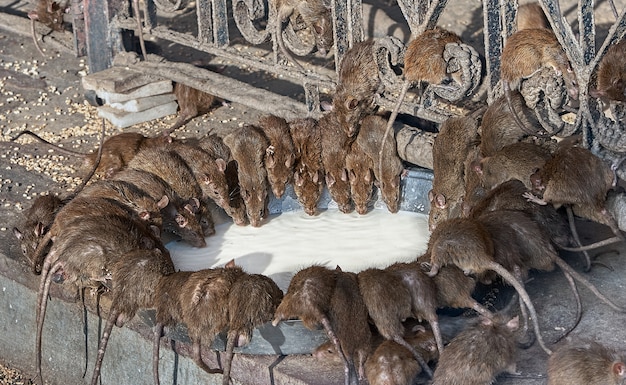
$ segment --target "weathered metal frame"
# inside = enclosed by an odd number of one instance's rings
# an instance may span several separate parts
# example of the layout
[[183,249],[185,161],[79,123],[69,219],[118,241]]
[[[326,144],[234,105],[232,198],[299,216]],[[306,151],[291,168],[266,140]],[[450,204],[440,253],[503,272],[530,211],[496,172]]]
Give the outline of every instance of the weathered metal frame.
[[[339,65],[345,53],[353,43],[364,39],[360,0],[330,0],[334,25],[334,71],[314,64],[305,57],[298,58],[305,64],[306,71],[295,67],[282,57],[275,36],[276,9],[272,0],[196,0],[197,33],[178,32],[158,24],[157,11],[172,12],[182,8],[185,0],[145,0],[143,34],[152,36],[203,51],[245,67],[289,80],[302,86],[305,103],[294,102],[289,108],[276,114],[289,118],[303,114],[316,115],[320,111],[320,92],[332,93],[335,87]],[[622,11],[601,47],[596,50],[595,37],[594,0],[578,0],[579,30],[584,32],[578,38],[562,14],[557,0],[539,0],[559,41],[563,46],[578,79],[579,105],[574,123],[564,123],[559,116],[568,99],[560,82],[530,81],[521,89],[547,131],[564,135],[581,132],[587,145],[603,156],[613,158],[626,151],[623,125],[619,119],[606,117],[599,102],[588,94],[599,62],[611,44],[622,38],[626,32],[626,13]],[[483,0],[485,71],[481,73],[482,63],[473,49],[464,45],[449,48],[447,56],[450,65],[462,68],[464,84],[455,92],[429,84],[418,99],[404,101],[399,111],[435,122],[440,122],[464,109],[447,109],[449,104],[472,96],[480,82],[485,83],[489,102],[502,92],[499,84],[500,58],[506,37],[515,31],[516,0]],[[85,18],[87,34],[87,49],[92,70],[109,66],[116,51],[121,49],[120,30],[133,30],[137,27],[128,4],[121,0],[98,1],[85,0]],[[380,105],[391,110],[404,79],[396,71],[403,63],[404,45],[396,39],[389,37],[377,40],[377,61],[385,89],[375,101]],[[412,34],[417,34],[435,26],[448,0],[397,0]],[[153,71],[158,66],[175,81],[185,83],[219,95],[224,89],[216,89],[206,80],[214,76],[200,69],[192,74],[179,71],[168,63],[149,64]],[[300,40],[290,22],[282,33],[287,44],[300,56],[312,52],[315,47]],[[250,54],[239,49],[241,38],[235,45],[230,35],[233,26],[243,37],[246,45],[266,51],[266,55]],[[93,48],[93,32],[96,28],[105,38],[97,41],[107,47]],[[609,106],[615,118],[625,115],[621,105]],[[236,101],[238,96],[220,95]],[[104,21],[89,15],[100,14]]]

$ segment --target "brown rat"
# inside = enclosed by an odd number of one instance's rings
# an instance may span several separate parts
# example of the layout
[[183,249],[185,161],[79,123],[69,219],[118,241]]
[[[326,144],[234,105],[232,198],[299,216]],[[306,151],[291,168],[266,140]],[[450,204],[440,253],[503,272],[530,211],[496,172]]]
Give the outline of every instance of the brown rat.
[[305,212],[309,215],[314,215],[317,211],[317,205],[323,189],[324,184],[324,174],[322,160],[322,155],[321,131],[316,121],[311,118],[306,118],[302,119],[297,119],[289,123],[291,136],[294,143],[294,149],[296,156],[296,162],[294,166],[294,190],[297,197]]
[[276,23],[274,33],[279,47],[284,55],[297,66],[301,69],[304,69],[293,57],[285,47],[283,37],[283,30],[282,25],[290,17],[292,24],[300,15],[306,27],[310,29],[315,39],[315,43],[318,50],[324,56],[332,47],[334,43],[332,15],[330,7],[322,0],[307,1],[301,0],[273,0],[277,13]]
[[572,342],[568,342],[557,348],[548,361],[548,385],[621,385],[626,384],[626,366],[623,354],[608,348],[597,342],[588,340],[583,340]]
[[432,233],[429,241],[427,253],[431,259],[430,264],[431,270],[427,274],[432,277],[436,275],[440,267],[450,264],[456,266],[468,274],[481,274],[492,270],[499,275],[510,285],[514,287],[529,310],[537,339],[545,352],[552,354],[543,341],[539,329],[537,314],[528,294],[522,285],[513,274],[504,268],[500,263],[496,262],[495,256],[494,243],[489,233],[482,224],[474,220],[466,218],[453,218],[440,223]]
[[232,285],[228,295],[228,333],[225,356],[223,367],[223,385],[229,384],[234,347],[246,345],[252,337],[253,329],[271,321],[274,317],[274,313],[283,298],[283,294],[274,281],[264,275],[256,274],[244,274],[239,276]]
[[[467,308],[472,309],[483,316],[488,317],[493,317],[491,312],[475,300],[472,296],[476,286],[476,281],[474,278],[464,274],[457,266],[448,265],[441,267],[439,273],[432,278],[436,288],[436,295],[439,308],[447,307],[460,309]],[[417,263],[427,262],[431,259],[429,254],[424,254],[418,258]]]
[[[329,269],[322,266],[314,265],[298,271],[291,280],[285,296],[276,310],[274,319],[271,323],[276,327],[280,321],[295,318],[299,318],[307,329],[315,330],[320,324],[324,328],[330,340],[335,347],[341,346],[336,333],[330,322],[329,314],[331,307],[331,302],[335,288],[338,271]],[[341,358],[345,361],[345,357]]]
[[[146,171],[159,177],[171,186],[172,189],[184,200],[190,203],[190,208],[194,213],[202,225],[205,237],[215,233],[213,220],[207,209],[207,206],[201,202],[202,194],[202,190],[189,166],[181,155],[172,149],[161,147],[154,147],[152,148],[145,148],[138,152],[132,160],[128,163],[127,168],[132,169]],[[197,247],[202,247],[206,246],[206,242],[198,242]]]
[[335,348],[340,351],[344,361],[345,385],[357,383],[365,377],[365,363],[371,349],[371,333],[368,322],[368,310],[359,290],[359,286],[356,273],[342,272],[338,266],[337,271],[335,285],[331,298],[329,317],[330,325],[336,333],[340,345]]
[[[43,237],[48,231],[54,220],[58,211],[64,206],[65,201],[53,194],[46,194],[35,199],[30,207],[25,213],[24,221],[20,223],[21,230],[17,227],[13,227],[13,233],[20,243],[20,247],[23,255],[36,274],[40,272],[40,268],[34,262],[34,255],[38,245]],[[42,251],[47,254],[47,248]]]
[[443,220],[460,216],[462,207],[462,200],[465,194],[464,174],[465,170],[465,162],[471,149],[476,145],[478,132],[477,121],[471,116],[448,118],[441,126],[433,144],[433,175],[432,189],[429,193],[431,208],[429,212],[429,227],[431,231]]
[[555,245],[568,245],[571,241],[566,219],[562,213],[558,211],[551,205],[538,205],[528,201],[523,195],[530,191],[519,179],[513,179],[499,185],[490,191],[478,202],[473,207],[469,208],[468,217],[472,218],[476,218],[488,211],[501,210],[514,210],[521,211],[529,215],[533,220],[550,238]]
[[94,199],[103,198],[115,200],[133,211],[143,220],[162,229],[163,223],[161,212],[169,202],[169,198],[165,194],[157,201],[149,194],[135,185],[129,182],[118,180],[101,180],[93,183],[80,192],[76,198],[87,198]]
[[451,75],[448,71],[448,65],[443,56],[446,45],[452,43],[462,44],[462,42],[459,36],[442,28],[437,27],[425,31],[410,41],[406,49],[404,57],[404,81],[397,101],[386,126],[386,130],[385,139],[391,130],[393,124],[398,114],[401,105],[409,88],[417,82],[426,82],[435,85],[439,85],[445,82],[455,81],[460,84],[460,75],[456,72]]
[[[571,244],[575,241],[579,247],[580,242],[573,226],[573,221],[570,222],[570,228],[568,228],[567,219],[561,211],[557,211],[552,205],[538,205],[525,198],[531,191],[519,180],[514,179],[503,183],[493,189],[484,197],[473,206],[468,208],[467,216],[475,218],[486,212],[501,209],[522,211],[529,215],[538,226],[548,235],[555,246],[560,248]],[[586,271],[590,270],[591,264],[590,257],[585,250],[583,251],[586,263]]]
[[163,133],[167,136],[177,129],[188,123],[192,119],[200,115],[205,114],[213,109],[220,100],[213,95],[200,90],[181,83],[175,83],[173,91],[177,100],[179,108],[178,117],[172,126]]
[[289,125],[285,119],[271,115],[259,118],[258,124],[270,143],[266,150],[264,162],[267,172],[267,177],[273,193],[276,198],[281,198],[285,190],[286,183],[291,182],[293,175],[294,165],[296,157],[294,144],[291,135]]
[[437,287],[433,279],[425,274],[418,261],[406,263],[395,263],[387,267],[385,270],[397,275],[402,279],[402,283],[408,288],[410,295],[412,317],[418,320],[426,320],[430,325],[435,338],[437,348],[439,352],[443,351],[444,346],[443,341],[439,327],[438,317],[436,311],[438,307],[437,292]]
[[385,339],[392,340],[410,350],[425,372],[432,378],[432,371],[418,351],[404,340],[405,329],[402,322],[413,315],[412,310],[413,303],[411,294],[408,287],[403,284],[402,277],[389,271],[373,268],[369,268],[358,273],[358,281],[360,290],[371,318],[379,332]]
[[361,117],[374,111],[374,95],[380,91],[382,83],[378,73],[378,66],[375,60],[375,42],[371,38],[354,44],[346,53],[341,62],[335,95],[333,96],[332,111],[336,113],[338,123],[348,137],[353,138],[358,134]]
[[228,296],[233,284],[244,272],[231,261],[222,268],[206,269],[195,272],[191,275],[180,289],[179,299],[182,307],[182,319],[188,328],[188,334],[192,342],[192,356],[197,365],[207,372],[216,372],[209,369],[202,359],[201,352],[202,344],[211,344],[218,333],[227,328],[229,322],[227,309],[228,305]]
[[160,342],[164,327],[170,327],[182,322],[182,307],[179,299],[180,289],[189,278],[192,272],[186,271],[180,271],[160,277],[155,289],[154,297],[155,319],[155,324],[153,344],[153,370],[154,384],[160,385],[159,370],[159,358]]
[[100,374],[101,366],[113,325],[120,327],[133,318],[137,311],[141,308],[153,308],[155,291],[161,277],[174,273],[174,267],[168,252],[160,249],[153,250],[134,250],[115,257],[110,265],[110,291],[111,301],[110,312],[99,343],[97,356],[91,381],[91,385],[97,385]]
[[145,227],[150,226],[151,230],[156,236],[160,235],[160,227],[150,224],[150,216],[147,211],[143,208],[136,207],[137,211],[125,204],[114,199],[99,197],[93,197],[89,196],[83,197],[79,195],[59,209],[51,226],[48,232],[44,234],[33,254],[33,266],[36,272],[38,268],[44,261],[47,257],[45,251],[48,247],[50,242],[56,243],[59,236],[63,237],[66,228],[70,223],[79,221],[86,216],[93,216],[116,215],[126,217],[130,220],[145,221]]
[[394,134],[385,140],[385,128],[386,122],[382,117],[375,115],[370,115],[363,118],[360,131],[356,140],[373,162],[373,170],[377,185],[380,190],[382,199],[390,212],[395,213],[399,210],[401,188],[400,184],[401,178],[406,172],[397,151],[397,145]]
[[247,224],[247,219],[245,209],[245,205],[241,196],[238,181],[238,169],[237,164],[232,157],[230,150],[221,137],[215,134],[210,134],[197,140],[197,145],[199,146],[211,156],[216,159],[223,159],[227,162],[225,174],[229,192],[229,199],[228,204],[223,207],[226,212],[233,220],[236,225],[243,225]]
[[259,128],[254,126],[244,125],[224,138],[224,142],[230,149],[233,159],[237,162],[238,172],[238,178],[241,196],[244,200],[248,219],[253,227],[259,227],[268,216],[267,207],[269,198],[268,191],[267,173],[264,163],[264,159],[266,151],[269,145],[265,136]]
[[[389,340],[385,340],[377,346],[366,362],[366,376],[370,385],[406,385],[413,384],[415,379],[421,372],[421,367],[409,350],[393,341]],[[427,362],[435,360],[438,356],[437,349],[434,337],[431,331],[421,326],[415,330],[408,331],[404,338],[412,346],[422,355]]]
[[[361,369],[368,352],[370,333],[367,323],[367,312],[363,303],[354,274],[341,272],[339,268],[333,270],[320,266],[314,265],[299,271],[292,279],[285,296],[276,311],[272,325],[276,326],[280,321],[296,317],[302,320],[304,326],[310,329],[314,329],[322,325],[328,336],[330,341],[344,364],[346,384],[358,381],[354,375],[355,371],[354,357],[358,357],[359,374],[363,374]],[[352,322],[359,326],[353,327]]]
[[493,155],[488,157],[483,158],[474,166],[474,171],[478,173],[481,178],[483,187],[490,190],[502,183],[512,179],[517,179],[523,182],[527,188],[531,188],[530,181],[530,177],[536,170],[541,168],[551,156],[550,151],[539,145],[532,143],[519,142],[513,144],[507,145]]
[[610,47],[602,58],[598,67],[597,74],[597,84],[595,88],[590,90],[590,94],[595,97],[611,101],[622,102],[626,102],[626,73],[623,59],[626,54],[626,40],[621,40]]
[[[571,205],[572,210],[588,219],[607,225],[613,230],[615,237],[606,241],[615,242],[624,240],[615,220],[605,208],[605,202],[608,191],[616,184],[615,176],[612,168],[589,150],[578,146],[564,145],[557,148],[552,157],[541,169],[531,176],[531,182],[533,186],[533,193],[525,196],[538,204],[551,204],[556,208],[565,205]],[[542,195],[539,200],[534,194]]]
[[211,199],[219,206],[223,208],[229,205],[230,201],[229,196],[229,189],[225,174],[227,166],[228,159],[219,158],[215,158],[198,146],[189,143],[177,142],[170,143],[167,148],[174,150],[185,162],[189,167],[202,191],[202,197],[205,199]]
[[[498,263],[513,274],[519,282],[525,282],[531,269],[543,271],[553,271],[555,260],[560,259],[554,249],[547,234],[524,212],[507,210],[494,210],[483,214],[476,219],[490,235],[494,246],[494,261]],[[576,317],[573,324],[559,339],[570,333],[578,324],[582,315],[582,304],[574,281],[570,273],[571,269],[563,269],[564,274],[570,285],[576,301]],[[520,300],[520,305],[523,317],[524,332],[527,331],[526,313],[524,303]]]
[[[105,140],[101,147],[102,155],[99,163],[96,172],[103,173],[105,178],[110,178],[117,172],[127,166],[128,162],[140,151],[145,148],[161,147],[167,143],[171,142],[172,138],[168,136],[147,137],[139,133],[133,132],[126,132],[111,136]],[[29,135],[61,152],[71,155],[82,157],[84,161],[83,169],[90,169],[95,166],[98,152],[90,153],[86,154],[60,147],[47,141],[29,130],[24,130],[10,140],[14,141],[23,135]]]
[[433,385],[451,384],[488,385],[493,383],[497,375],[503,372],[515,373],[516,345],[514,334],[520,325],[517,317],[510,319],[506,318],[502,315],[498,315],[492,319],[482,318],[474,325],[469,327],[454,338],[440,355],[433,379]]
[[[509,36],[503,48],[501,59],[501,78],[506,99],[510,106],[510,89],[519,89],[522,80],[531,76],[545,66],[553,68],[557,76],[563,76],[569,93],[572,98],[577,98],[578,93],[576,77],[564,50],[561,46],[552,30],[541,28],[521,29]],[[535,135],[538,131],[533,127],[529,128],[525,126],[517,114],[515,109],[511,108],[515,120],[521,130],[531,135]]]
[[54,31],[63,31],[63,15],[66,13],[67,3],[63,4],[55,1],[47,0],[38,0],[35,9],[28,12],[28,16],[31,21],[31,34],[36,47],[42,56],[46,56],[41,47],[36,36],[35,25],[35,21],[37,21]]
[[543,10],[538,2],[529,2],[531,3],[520,4],[517,9],[516,24],[518,30],[540,28],[550,29],[551,27]]
[[173,188],[159,176],[146,171],[134,169],[128,169],[120,172],[114,176],[114,180],[124,181],[132,184],[141,190],[146,192],[155,200],[160,202],[163,196],[167,197],[168,203],[162,208],[161,213],[163,220],[163,230],[176,235],[188,242],[193,246],[200,247],[205,243],[203,226],[197,216],[197,211],[198,203],[195,199],[183,200]]
[[40,196],[35,199],[32,205],[26,213],[26,217],[21,226],[23,230],[13,227],[13,233],[20,242],[20,247],[24,256],[35,274],[39,274],[41,267],[36,260],[41,259],[35,255],[46,255],[50,249],[46,246],[38,250],[39,244],[45,236],[55,219],[57,213],[64,205],[75,197],[80,193],[84,193],[84,189],[95,173],[100,164],[105,134],[105,124],[103,119],[101,136],[98,150],[95,155],[94,162],[89,173],[84,176],[81,184],[69,195],[62,198],[49,194],[44,196]]
[[319,119],[318,124],[321,136],[321,157],[325,175],[326,184],[331,196],[338,206],[339,210],[345,213],[351,212],[353,208],[350,191],[350,184],[345,164],[345,160],[350,148],[353,138],[347,135],[343,129],[339,121],[337,112],[334,110],[327,113]]
[[350,150],[345,159],[350,185],[350,191],[356,212],[362,215],[366,214],[368,210],[368,205],[372,199],[374,179],[373,169],[374,165],[371,158],[365,153],[357,141],[351,144]]
[[520,128],[516,122],[512,110],[521,119],[525,127],[537,127],[539,123],[532,110],[527,107],[521,94],[517,91],[510,90],[510,104],[505,96],[501,96],[488,106],[483,115],[480,127],[480,133],[481,139],[480,144],[481,156],[486,157],[491,156],[503,148],[504,146],[516,143],[523,139],[527,134]]
[[124,254],[133,250],[148,250],[159,249],[164,253],[168,253],[159,238],[143,222],[134,220],[128,215],[101,214],[76,216],[70,220],[63,220],[62,232],[57,236],[44,260],[37,300],[37,335],[36,342],[38,378],[41,379],[41,343],[47,303],[47,299],[51,282],[68,282],[76,284],[79,288],[86,287],[99,288],[107,279],[109,264],[110,259]]

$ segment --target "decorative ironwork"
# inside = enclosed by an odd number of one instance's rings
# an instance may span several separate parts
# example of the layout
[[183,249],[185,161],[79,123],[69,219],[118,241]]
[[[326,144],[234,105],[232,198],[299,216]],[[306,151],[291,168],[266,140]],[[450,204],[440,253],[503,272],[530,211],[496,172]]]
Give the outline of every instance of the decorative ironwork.
[[[332,94],[335,87],[338,64],[352,44],[365,38],[361,12],[361,0],[301,0],[318,1],[332,11],[334,44],[332,55],[322,56],[315,52],[314,33],[296,11],[281,27],[285,47],[297,57],[302,69],[283,59],[276,41],[277,19],[276,0],[196,0],[194,7],[197,17],[197,25],[188,27],[189,31],[179,32],[158,23],[157,10],[166,13],[189,11],[190,4],[183,0],[145,0],[145,26],[143,32],[230,60],[254,71],[260,71],[302,85],[305,101],[294,110],[304,110],[314,117],[319,113],[321,93]],[[622,10],[599,49],[596,48],[596,30],[593,0],[579,0],[577,4],[578,36],[563,15],[558,0],[538,0],[559,42],[563,47],[575,73],[580,96],[574,108],[568,107],[570,98],[561,78],[548,69],[523,80],[520,88],[528,106],[534,109],[544,130],[549,133],[562,136],[580,133],[589,147],[599,154],[606,152],[621,154],[626,152],[623,122],[624,112],[623,105],[609,104],[606,114],[600,103],[589,95],[600,60],[613,43],[622,39],[626,31],[626,13]],[[483,0],[484,40],[485,52],[484,65],[472,47],[462,44],[449,45],[445,53],[449,72],[459,70],[463,73],[461,85],[427,85],[419,97],[407,98],[399,111],[440,123],[448,117],[465,111],[460,104],[455,108],[448,108],[471,98],[481,82],[487,91],[487,101],[491,102],[503,92],[500,83],[500,58],[506,38],[515,32],[517,1],[501,0]],[[391,110],[404,80],[402,75],[404,44],[397,39],[390,37],[379,41],[377,49],[377,64],[384,88],[375,100],[380,105]],[[417,34],[435,26],[448,0],[398,0],[398,5],[412,34]],[[136,29],[135,23],[126,12],[113,12],[115,20],[111,23],[114,28]],[[253,49],[241,49],[242,45]]]

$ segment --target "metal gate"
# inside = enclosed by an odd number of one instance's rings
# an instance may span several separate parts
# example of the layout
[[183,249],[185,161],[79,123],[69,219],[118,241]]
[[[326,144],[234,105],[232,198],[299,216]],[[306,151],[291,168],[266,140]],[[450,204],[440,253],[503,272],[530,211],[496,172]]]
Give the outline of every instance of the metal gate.
[[[307,115],[316,116],[320,110],[320,94],[332,95],[341,58],[353,43],[364,39],[361,0],[331,0],[328,4],[332,13],[334,44],[334,56],[330,62],[320,64],[309,54],[314,51],[314,44],[301,37],[303,29],[290,19],[282,30],[285,43],[305,66],[306,70],[294,66],[281,54],[276,37],[276,0],[195,0],[196,23],[173,28],[159,21],[158,13],[176,12],[189,5],[183,0],[144,0],[142,33],[224,58],[240,66],[293,82],[302,88],[303,101],[280,95],[187,64],[149,60],[139,64],[154,73],[219,96],[288,118]],[[596,48],[596,30],[593,0],[578,0],[577,7],[579,37],[575,34],[563,16],[557,0],[539,0],[559,41],[565,50],[577,77],[579,92],[578,106],[570,112],[571,119],[566,123],[561,117],[567,98],[563,85],[540,77],[534,82],[525,82],[522,91],[529,106],[534,109],[546,131],[563,136],[581,132],[587,145],[599,155],[612,160],[626,153],[626,137],[622,123],[625,112],[622,104],[610,104],[608,110],[589,94],[599,62],[611,44],[623,38],[626,31],[626,14],[621,11],[601,46]],[[500,58],[506,38],[514,31],[517,0],[483,0],[485,67],[475,50],[464,43],[446,50],[447,65],[463,69],[463,84],[455,91],[428,84],[421,97],[403,102],[401,112],[438,123],[450,116],[464,113],[463,102],[476,94],[479,84],[486,88],[488,103],[500,94]],[[109,67],[115,55],[122,50],[123,31],[138,31],[138,23],[133,17],[133,7],[125,0],[84,0],[85,36],[77,34],[77,47],[82,47],[89,58],[90,70],[94,72]],[[401,71],[405,46],[397,38],[385,37],[376,40],[376,55],[379,73],[385,88],[377,97],[376,104],[392,110],[403,81]],[[435,26],[448,0],[396,0],[413,35]],[[242,44],[255,50],[241,50]]]

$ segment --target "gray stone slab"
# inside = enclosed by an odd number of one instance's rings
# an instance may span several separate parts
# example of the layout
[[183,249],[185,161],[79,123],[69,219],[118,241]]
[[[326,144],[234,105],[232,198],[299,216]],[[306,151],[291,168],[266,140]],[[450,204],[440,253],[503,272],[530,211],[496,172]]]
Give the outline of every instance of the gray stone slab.
[[109,106],[116,109],[129,112],[140,112],[162,105],[166,104],[172,101],[176,100],[176,96],[172,93],[166,93],[166,94],[144,97],[137,98],[124,102],[110,103]]
[[106,105],[98,107],[98,116],[105,118],[117,127],[122,128],[128,127],[140,123],[149,121],[177,113],[178,104],[174,101],[154,107],[153,107],[144,111],[136,112],[129,112],[113,108],[113,107]]
[[96,95],[100,98],[107,104],[127,102],[131,100],[145,97],[170,93],[173,91],[173,83],[169,80],[162,80],[160,81],[152,82],[136,88],[130,89],[126,92],[112,92],[100,87],[96,88]]

